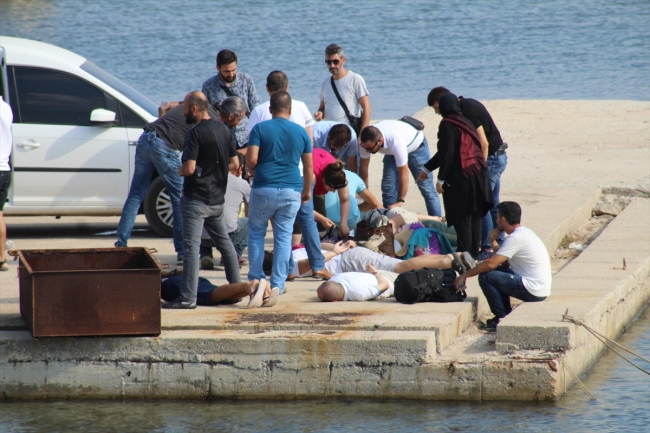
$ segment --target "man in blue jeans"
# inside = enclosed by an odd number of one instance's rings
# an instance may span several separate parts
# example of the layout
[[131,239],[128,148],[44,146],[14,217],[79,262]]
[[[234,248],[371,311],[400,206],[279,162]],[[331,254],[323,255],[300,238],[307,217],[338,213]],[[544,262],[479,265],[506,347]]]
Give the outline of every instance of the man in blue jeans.
[[[250,196],[248,245],[249,251],[249,280],[262,280],[265,276],[263,268],[264,254],[264,242],[269,220],[272,221],[274,244],[274,256],[270,281],[270,287],[279,289],[280,293],[284,293],[284,284],[288,274],[288,265],[291,255],[291,236],[294,222],[301,204],[311,202],[313,168],[311,140],[304,128],[290,121],[292,103],[290,95],[283,91],[278,91],[271,96],[269,109],[273,119],[259,123],[251,130],[246,157],[246,164],[249,175],[254,177]],[[303,175],[302,180],[299,171],[299,161],[303,162]]]
[[[543,242],[537,237],[533,231],[521,225],[521,208],[517,203],[505,201],[499,204],[497,210],[497,228],[490,235],[490,241],[495,251],[492,256],[461,275],[455,280],[454,284],[457,289],[468,278],[479,275],[479,284],[486,298],[494,317],[479,325],[484,330],[495,331],[500,320],[512,311],[510,300],[510,296],[526,302],[537,302],[542,301],[550,295],[552,279],[550,260],[548,252]],[[496,240],[502,231],[508,235],[500,247]]]
[[[506,150],[508,146],[502,139],[499,131],[494,121],[484,105],[476,100],[460,96],[458,99],[463,116],[472,122],[477,131],[486,160],[494,202],[494,207],[481,220],[481,251],[478,259],[484,259],[494,253],[489,241],[489,236],[492,230],[497,227],[496,217],[500,191],[500,178],[507,165],[507,157]],[[436,87],[428,94],[428,105],[432,107],[436,113],[439,114],[439,98],[450,91],[443,87]],[[499,234],[498,243],[502,244],[504,239],[503,232]]]
[[[182,262],[184,256],[182,244],[182,217],[180,211],[180,196],[183,183],[182,177],[177,173],[181,163],[181,155],[186,135],[194,124],[187,124],[183,111],[183,103],[174,102],[159,109],[161,117],[155,121],[146,125],[137,143],[135,159],[135,168],[128,196],[124,205],[118,227],[116,247],[126,247],[132,232],[138,211],[147,193],[154,171],[162,178],[171,201],[173,216],[173,239],[178,262]],[[210,108],[212,114],[217,114]]]
[[385,155],[383,160],[384,166],[381,186],[383,206],[388,209],[395,207],[400,207],[405,203],[409,184],[409,171],[417,183],[419,189],[425,201],[427,212],[430,216],[441,216],[440,200],[433,184],[433,177],[431,172],[427,178],[419,181],[417,179],[425,164],[431,157],[428,143],[422,131],[418,130],[408,123],[400,120],[386,120],[364,128],[359,137],[360,147],[359,151],[360,161],[360,168],[359,175],[368,187],[368,174],[370,155],[379,152]]
[[238,163],[237,151],[229,129],[225,124],[209,115],[207,97],[201,92],[196,91],[187,94],[183,106],[186,122],[196,124],[187,135],[178,174],[185,177],[181,202],[181,211],[183,219],[183,249],[185,253],[183,279],[181,293],[177,300],[164,304],[162,308],[173,309],[196,309],[199,266],[199,246],[204,226],[224,260],[226,278],[230,284],[241,282],[236,252],[228,235],[223,219],[224,198],[228,180],[228,165]]

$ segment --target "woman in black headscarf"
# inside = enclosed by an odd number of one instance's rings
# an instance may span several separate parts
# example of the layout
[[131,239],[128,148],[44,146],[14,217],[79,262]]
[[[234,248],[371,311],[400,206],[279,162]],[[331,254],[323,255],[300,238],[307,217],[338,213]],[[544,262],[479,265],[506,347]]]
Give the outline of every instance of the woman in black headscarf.
[[451,93],[442,96],[439,101],[439,110],[443,118],[439,125],[437,152],[425,165],[419,177],[424,177],[434,170],[439,168],[436,190],[443,195],[447,224],[454,227],[458,236],[457,252],[468,251],[475,259],[479,253],[481,234],[481,218],[493,207],[493,201],[486,163],[475,127],[469,120],[462,116],[457,96]]

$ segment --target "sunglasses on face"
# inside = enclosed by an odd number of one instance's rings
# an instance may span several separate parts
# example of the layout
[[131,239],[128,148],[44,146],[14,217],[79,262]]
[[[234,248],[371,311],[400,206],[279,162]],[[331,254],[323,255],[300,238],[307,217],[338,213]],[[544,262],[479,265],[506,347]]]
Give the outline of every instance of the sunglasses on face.
[[365,150],[373,154],[377,153],[378,150],[377,145],[379,144],[379,140],[381,139],[377,139],[377,140],[372,146],[368,147],[364,147],[362,146]]
[[332,60],[325,60],[325,62],[328,66],[333,64],[334,65],[339,65],[340,61],[339,59],[334,59]]

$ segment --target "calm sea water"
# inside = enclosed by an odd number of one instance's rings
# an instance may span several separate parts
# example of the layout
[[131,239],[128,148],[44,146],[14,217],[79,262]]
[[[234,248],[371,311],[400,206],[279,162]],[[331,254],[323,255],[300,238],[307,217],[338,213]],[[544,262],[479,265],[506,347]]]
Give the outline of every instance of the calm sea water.
[[[64,47],[81,54],[157,101],[180,98],[215,73],[214,57],[221,48],[233,48],[240,56],[239,69],[253,76],[263,101],[265,77],[272,69],[283,69],[290,77],[290,94],[306,102],[312,111],[317,108],[319,85],[328,73],[323,63],[323,48],[330,43],[340,43],[346,50],[349,68],[364,75],[371,94],[374,118],[390,118],[412,113],[424,107],[429,89],[442,84],[459,94],[484,99],[650,99],[650,1],[548,0],[543,2],[482,0],[470,2],[414,1],[197,1],[125,0],[114,2],[72,0],[0,0],[0,34],[36,39]],[[605,354],[587,376],[584,383],[599,399],[593,403],[575,386],[556,404],[411,402],[407,401],[328,400],[292,402],[142,402],[94,401],[10,402],[0,403],[0,432],[77,432],[130,431],[180,432],[220,431],[329,432],[347,431],[380,433],[452,431],[591,432],[648,432],[650,424],[650,382],[646,376],[612,354]],[[650,358],[650,313],[648,308],[620,340]]]
[[[492,402],[488,403],[348,400],[323,400],[278,402],[262,401],[253,402],[159,401],[63,401],[41,402],[0,402],[0,432],[59,432],[63,433],[124,432],[173,432],[188,433],[211,432],[326,432],[389,433],[432,432],[566,432],[633,433],[650,431],[650,378],[611,352],[603,355],[583,379],[583,383],[598,400],[592,402],[577,385],[570,388],[562,400],[556,403],[542,403]],[[650,308],[646,308],[618,341],[646,358],[650,357]]]
[[368,1],[227,1],[187,0],[180,2],[153,0],[124,0],[109,2],[91,0],[0,0],[0,34],[42,40],[80,53],[157,101],[179,99],[187,92],[201,87],[202,82],[215,73],[215,54],[222,48],[231,48],[239,54],[239,69],[254,77],[261,100],[266,100],[264,83],[268,72],[277,68],[289,74],[292,97],[305,101],[313,112],[317,108],[319,84],[329,75],[324,63],[324,46],[336,42],[345,47],[349,68],[364,75],[370,92],[374,118],[389,118],[413,113],[426,105],[427,92],[436,85],[444,85],[456,93],[481,99],[650,99],[650,2],[646,0],[547,0],[539,2],[527,0],[478,0],[469,2],[420,0]]

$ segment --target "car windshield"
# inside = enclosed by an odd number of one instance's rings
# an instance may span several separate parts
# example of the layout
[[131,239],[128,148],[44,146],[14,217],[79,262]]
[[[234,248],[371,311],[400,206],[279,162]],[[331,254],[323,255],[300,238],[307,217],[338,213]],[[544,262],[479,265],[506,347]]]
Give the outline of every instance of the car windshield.
[[83,70],[87,72],[113,88],[144,109],[154,117],[158,117],[158,108],[156,104],[147,97],[119,79],[102,69],[91,61],[87,60],[79,67]]

